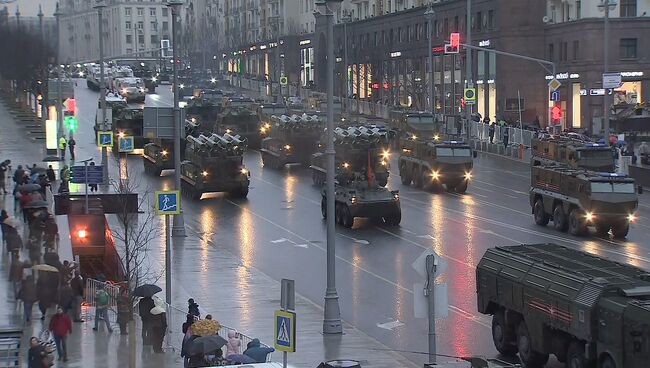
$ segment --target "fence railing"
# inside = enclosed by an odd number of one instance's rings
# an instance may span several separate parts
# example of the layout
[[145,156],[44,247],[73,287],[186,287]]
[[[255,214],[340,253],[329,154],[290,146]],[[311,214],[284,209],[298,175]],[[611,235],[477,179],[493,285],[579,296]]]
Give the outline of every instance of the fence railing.
[[[508,133],[508,145],[517,145],[522,144],[526,147],[530,147],[532,140],[538,133],[535,131],[505,126],[494,125],[494,133],[492,141],[494,143],[504,143],[504,134],[507,129]],[[491,125],[479,122],[471,122],[471,137],[483,141],[490,141],[490,126]]]

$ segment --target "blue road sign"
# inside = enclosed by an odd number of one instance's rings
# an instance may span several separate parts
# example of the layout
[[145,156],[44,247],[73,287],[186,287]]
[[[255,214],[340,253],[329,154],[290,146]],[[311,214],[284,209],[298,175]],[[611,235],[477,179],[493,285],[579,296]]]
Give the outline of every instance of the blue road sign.
[[560,92],[559,90],[555,90],[550,92],[549,100],[551,101],[558,102],[560,101]]
[[180,214],[180,191],[155,191],[156,199],[156,213],[159,215],[173,215]]
[[97,134],[97,139],[99,147],[112,147],[113,145],[113,132],[111,131],[98,131]]
[[278,310],[275,313],[275,318],[274,345],[277,350],[285,352],[296,352],[296,328],[295,324],[296,320],[296,314],[292,312]]
[[132,136],[126,136],[124,137],[120,137],[118,138],[119,148],[119,152],[132,152],[134,149],[134,137]]
[[95,165],[87,165],[87,176],[86,173],[86,166],[71,166],[71,182],[79,184],[101,184],[103,181],[103,167]]

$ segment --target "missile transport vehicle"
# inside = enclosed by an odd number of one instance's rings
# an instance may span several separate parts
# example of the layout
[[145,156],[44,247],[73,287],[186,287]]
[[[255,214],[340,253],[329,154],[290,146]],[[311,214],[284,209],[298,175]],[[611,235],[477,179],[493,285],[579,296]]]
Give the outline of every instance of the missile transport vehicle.
[[535,244],[491,248],[487,250],[476,268],[476,280],[478,312],[492,316],[492,337],[496,349],[505,356],[514,356],[517,352],[524,366],[528,368],[544,367],[551,353],[568,368],[647,368],[650,361],[650,273],[642,269],[576,250],[553,244]]
[[222,135],[214,134],[208,136],[202,134],[197,137],[187,136],[184,160],[181,164],[181,193],[193,199],[200,199],[203,193],[212,192],[227,192],[234,198],[244,198],[248,194],[250,179],[250,174],[243,164],[243,154],[246,148],[246,141],[239,136],[227,134]]
[[300,164],[309,164],[312,155],[318,148],[318,142],[323,133],[325,122],[317,116],[311,116],[304,114],[302,116],[294,115],[290,116],[284,115],[271,117],[271,123],[267,129],[265,125],[260,129],[265,129],[267,137],[262,140],[260,150],[264,166],[277,169],[283,168],[287,164],[295,163]]
[[[390,191],[386,186],[389,173],[389,166],[388,135],[386,130],[376,127],[352,126],[346,128],[338,127],[334,130],[336,153],[335,162],[336,168],[335,181],[336,222],[345,227],[352,228],[355,217],[363,217],[392,226],[398,225],[401,221],[401,210],[398,190]],[[322,152],[317,152],[312,157],[311,166],[314,183],[318,185],[324,185],[326,176],[326,155]],[[321,209],[323,217],[327,216],[325,187],[322,193]]]
[[254,100],[243,97],[230,97],[225,100],[222,111],[218,115],[212,131],[218,134],[236,134],[246,139],[249,145],[254,148],[258,148],[261,142],[260,129],[260,120],[253,106]]
[[531,165],[536,166],[558,163],[567,165],[573,168],[582,168],[595,171],[608,172],[612,172],[616,171],[616,152],[613,148],[604,143],[600,143],[592,142],[581,139],[577,136],[554,136],[545,138],[533,138],[531,143],[532,149]]
[[573,235],[586,235],[588,226],[593,226],[599,235],[606,236],[610,230],[615,238],[621,239],[627,236],[630,223],[636,221],[635,213],[638,203],[634,180],[622,174],[593,172],[582,169],[575,169],[562,165],[553,166],[533,166],[531,172],[530,203],[535,221],[538,225],[545,226],[552,220],[555,229],[561,231],[568,231]]

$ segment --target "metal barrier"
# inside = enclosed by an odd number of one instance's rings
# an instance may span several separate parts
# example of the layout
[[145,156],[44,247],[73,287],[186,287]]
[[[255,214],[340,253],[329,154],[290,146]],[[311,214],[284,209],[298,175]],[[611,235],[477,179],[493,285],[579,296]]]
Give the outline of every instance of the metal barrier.
[[[532,140],[538,133],[534,131],[513,127],[494,125],[494,132],[493,143],[503,143],[504,132],[507,128],[509,139],[509,145],[517,145],[522,144],[526,147],[531,147]],[[471,137],[483,141],[489,141],[489,133],[490,125],[480,122],[471,122]]]
[[104,282],[99,280],[91,279],[86,279],[84,294],[85,295],[84,302],[85,305],[94,307],[96,304],[95,297],[98,290],[102,288],[108,293],[109,297],[109,306],[116,307],[117,303],[120,293],[120,287],[119,285],[109,281]]

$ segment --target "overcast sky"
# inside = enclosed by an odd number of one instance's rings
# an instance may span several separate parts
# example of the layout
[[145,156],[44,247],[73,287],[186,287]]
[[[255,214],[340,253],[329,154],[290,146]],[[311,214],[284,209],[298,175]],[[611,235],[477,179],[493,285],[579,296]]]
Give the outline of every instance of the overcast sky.
[[11,0],[0,0],[0,8],[7,7],[9,11],[10,16],[14,16],[16,11],[16,6],[18,6],[20,11],[21,16],[36,16],[38,13],[38,8],[40,3],[43,12],[46,17],[52,17],[55,10],[57,0],[17,0],[9,4],[2,4],[6,1],[13,1]]

